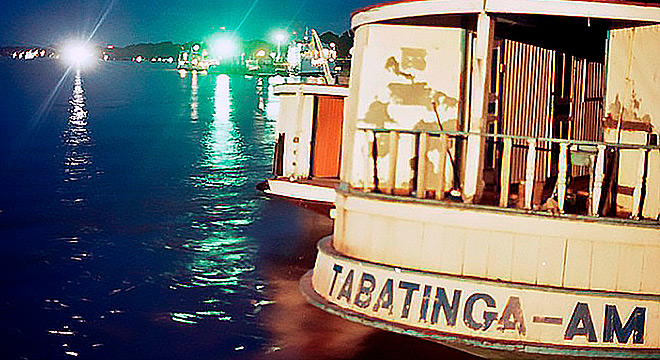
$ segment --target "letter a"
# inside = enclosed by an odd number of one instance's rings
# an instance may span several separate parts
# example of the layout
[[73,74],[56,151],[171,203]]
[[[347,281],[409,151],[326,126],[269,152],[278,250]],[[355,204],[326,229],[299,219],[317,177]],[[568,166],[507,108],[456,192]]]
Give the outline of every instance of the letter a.
[[587,340],[590,342],[598,342],[594,328],[593,323],[588,304],[579,302],[576,305],[565,333],[564,340],[572,340],[574,336],[587,336]]
[[377,312],[381,307],[389,310],[389,314],[392,314],[393,310],[393,298],[394,294],[393,287],[393,279],[389,278],[386,282],[381,290],[379,295],[373,307],[373,311]]
[[[503,313],[498,321],[498,330],[504,331],[507,330],[513,330],[517,329],[520,335],[525,335],[526,331],[525,322],[523,313],[519,297],[511,296],[508,301]],[[513,318],[513,321],[510,319]]]

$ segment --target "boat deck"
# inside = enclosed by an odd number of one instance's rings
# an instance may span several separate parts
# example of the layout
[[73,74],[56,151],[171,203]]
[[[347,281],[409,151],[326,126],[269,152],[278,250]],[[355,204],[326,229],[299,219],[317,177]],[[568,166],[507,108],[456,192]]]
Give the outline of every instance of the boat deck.
[[340,181],[339,179],[335,178],[331,178],[311,177],[313,178],[297,180],[297,182],[304,184],[323,187],[330,188],[335,188],[339,185]]

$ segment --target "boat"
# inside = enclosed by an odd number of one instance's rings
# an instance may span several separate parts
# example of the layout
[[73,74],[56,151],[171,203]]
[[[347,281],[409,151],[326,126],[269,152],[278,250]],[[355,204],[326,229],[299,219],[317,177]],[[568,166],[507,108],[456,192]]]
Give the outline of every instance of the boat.
[[330,216],[334,208],[335,188],[339,183],[343,122],[344,100],[348,93],[348,88],[344,86],[313,83],[286,83],[273,86],[274,95],[278,98],[280,108],[276,128],[277,138],[274,151],[273,176],[260,184],[257,188],[272,196],[285,199],[323,215]]
[[316,30],[310,28],[310,34],[304,38],[309,38],[309,41],[303,44],[301,51],[301,55],[298,61],[299,65],[297,71],[300,76],[307,77],[323,77],[328,84],[335,84],[336,73],[334,65],[337,59],[337,54],[334,43],[324,44],[321,40]]
[[343,128],[341,170],[336,192],[334,234],[319,241],[315,267],[300,279],[300,290],[310,303],[330,313],[369,326],[434,341],[487,359],[660,359],[660,148],[657,141],[660,119],[660,9],[658,4],[608,0],[430,0],[394,2],[359,10],[351,18],[355,39]]
[[182,46],[177,59],[177,70],[183,75],[189,71],[204,74],[208,73],[210,67],[216,64],[209,57],[206,49],[204,49],[200,43],[187,43]]

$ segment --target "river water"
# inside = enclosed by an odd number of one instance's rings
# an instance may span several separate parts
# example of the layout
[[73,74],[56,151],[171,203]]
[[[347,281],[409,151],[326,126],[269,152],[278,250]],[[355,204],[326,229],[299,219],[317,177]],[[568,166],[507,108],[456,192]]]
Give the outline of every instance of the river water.
[[278,104],[268,80],[225,75],[181,76],[173,69],[156,64],[104,63],[82,72],[70,71],[55,61],[39,60],[28,62],[0,62],[0,291],[0,359],[389,359],[418,357],[456,359],[469,357],[435,344],[364,327],[330,315],[306,304],[298,290],[298,278],[314,264],[316,240],[332,232],[332,221],[284,202],[265,198],[255,190],[255,184],[269,176]]

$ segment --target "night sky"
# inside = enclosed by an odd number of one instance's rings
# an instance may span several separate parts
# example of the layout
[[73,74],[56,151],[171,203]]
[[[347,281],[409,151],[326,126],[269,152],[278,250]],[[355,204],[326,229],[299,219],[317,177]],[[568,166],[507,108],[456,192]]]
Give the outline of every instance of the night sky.
[[358,9],[385,1],[383,0],[236,0],[82,0],[0,0],[0,45],[33,45],[44,46],[62,43],[73,37],[86,37],[90,35],[98,22],[103,19],[92,40],[100,44],[112,44],[120,46],[144,42],[172,41],[180,43],[193,40],[202,40],[226,27],[228,31],[234,31],[242,39],[267,39],[275,29],[302,29],[309,27],[321,32],[329,30],[338,34],[350,28],[350,14]]

